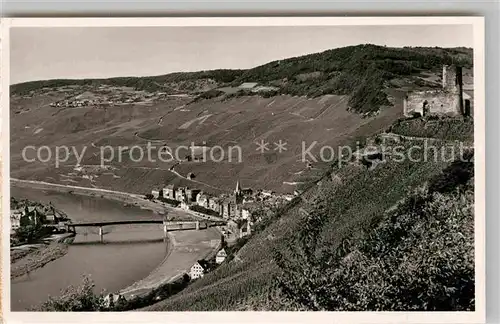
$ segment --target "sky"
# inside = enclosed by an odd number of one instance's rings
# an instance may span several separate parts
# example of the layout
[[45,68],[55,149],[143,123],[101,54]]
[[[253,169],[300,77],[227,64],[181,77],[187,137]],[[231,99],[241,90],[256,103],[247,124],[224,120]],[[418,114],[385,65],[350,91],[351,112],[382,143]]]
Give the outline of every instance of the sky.
[[181,72],[228,68],[242,69],[255,67],[275,60],[313,53],[339,47],[368,43],[398,47],[406,46],[473,47],[472,25],[422,25],[396,26],[312,26],[290,27],[35,27],[17,27],[11,29],[10,62],[11,84],[28,81],[62,78],[104,78],[120,76],[142,76],[159,75],[174,72]]

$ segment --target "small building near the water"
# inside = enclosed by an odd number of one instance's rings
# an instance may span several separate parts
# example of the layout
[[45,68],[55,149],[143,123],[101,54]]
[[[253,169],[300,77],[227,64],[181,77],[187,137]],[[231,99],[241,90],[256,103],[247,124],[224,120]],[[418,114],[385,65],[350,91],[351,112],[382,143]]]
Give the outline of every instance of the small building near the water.
[[11,210],[10,213],[11,230],[14,231],[20,227],[21,225],[21,219],[23,215],[23,210],[21,209],[14,209],[16,210]]
[[166,198],[174,200],[176,200],[176,189],[174,185],[172,184],[170,184],[163,188],[163,197]]
[[156,199],[160,197],[160,191],[156,189],[153,189],[151,192],[151,193],[154,199],[155,197]]

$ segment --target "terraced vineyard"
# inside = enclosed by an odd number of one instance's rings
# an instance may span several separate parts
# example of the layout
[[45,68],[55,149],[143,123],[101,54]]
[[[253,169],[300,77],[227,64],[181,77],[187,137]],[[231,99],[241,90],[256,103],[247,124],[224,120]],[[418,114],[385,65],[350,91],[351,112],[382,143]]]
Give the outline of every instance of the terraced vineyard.
[[[155,311],[216,310],[252,309],[257,310],[310,309],[310,305],[298,303],[284,294],[277,282],[288,282],[291,289],[307,294],[308,289],[317,289],[322,286],[313,278],[318,278],[313,265],[320,267],[322,258],[339,253],[352,245],[353,250],[371,238],[382,224],[406,219],[407,214],[418,213],[417,207],[403,203],[412,199],[414,190],[431,187],[425,203],[434,204],[434,199],[443,199],[450,202],[456,199],[465,199],[462,206],[471,212],[470,185],[465,197],[463,191],[453,193],[468,182],[474,175],[468,171],[456,171],[456,162],[449,161],[397,162],[390,159],[371,170],[361,165],[349,164],[342,167],[333,166],[320,183],[309,190],[299,199],[276,215],[270,225],[261,232],[254,234],[238,253],[234,259],[196,282],[180,293],[146,309]],[[360,304],[358,309],[397,309],[391,305],[374,306]],[[412,257],[417,251],[406,249],[399,258]],[[304,238],[314,241],[313,245],[299,245]],[[389,244],[390,237],[379,237],[380,244]],[[473,217],[470,213],[464,226],[472,226]],[[474,162],[464,162],[463,167],[470,171]],[[444,198],[434,197],[431,192],[443,192]],[[357,309],[353,306],[343,306],[338,304],[337,309]],[[464,267],[470,267],[473,258],[469,256]],[[413,145],[412,140],[401,143],[407,148]],[[440,184],[450,183],[451,188],[443,189]],[[327,285],[329,277],[324,277],[320,284]],[[425,309],[425,304],[413,305],[418,309]],[[401,244],[397,241],[392,243],[396,249]],[[298,276],[300,271],[305,271],[305,277]],[[458,257],[453,250],[448,252],[454,257]],[[330,309],[327,304],[322,304],[322,309]],[[370,276],[370,271],[358,272]],[[434,281],[439,286],[438,279],[429,278]],[[469,234],[467,244],[472,244]],[[470,274],[470,268],[463,269]]]

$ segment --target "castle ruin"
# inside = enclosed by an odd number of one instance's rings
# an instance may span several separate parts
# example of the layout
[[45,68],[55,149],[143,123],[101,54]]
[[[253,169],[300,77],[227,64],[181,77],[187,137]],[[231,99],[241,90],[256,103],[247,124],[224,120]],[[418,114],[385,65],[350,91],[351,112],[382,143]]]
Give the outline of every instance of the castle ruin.
[[436,90],[414,91],[408,92],[404,98],[403,107],[403,114],[408,117],[419,113],[421,116],[436,115],[456,116],[463,115],[470,115],[470,102],[464,101],[462,74],[462,67],[453,65],[443,65],[442,89]]

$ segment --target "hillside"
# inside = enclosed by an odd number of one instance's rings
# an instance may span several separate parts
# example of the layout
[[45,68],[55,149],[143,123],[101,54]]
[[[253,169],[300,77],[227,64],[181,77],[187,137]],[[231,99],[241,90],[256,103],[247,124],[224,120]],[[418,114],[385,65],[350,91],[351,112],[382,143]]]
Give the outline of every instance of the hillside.
[[[390,158],[371,169],[355,164],[333,165],[320,181],[276,214],[265,229],[256,232],[232,259],[176,295],[145,309],[152,311],[294,310],[474,310],[473,201],[473,165],[471,151],[465,151],[446,161],[399,162]],[[465,124],[460,132],[470,142],[473,137],[469,125]],[[407,149],[416,143],[410,140],[402,140]]]
[[432,81],[426,80],[426,72],[439,72],[443,64],[459,64],[468,68],[472,68],[472,50],[467,48],[452,48],[448,49],[416,47],[394,48],[366,44],[329,50],[322,52],[273,62],[247,70],[217,70],[188,73],[175,73],[151,77],[127,77],[104,79],[58,80],[36,81],[13,85],[11,89],[12,94],[22,95],[44,88],[54,88],[73,85],[82,86],[95,86],[107,85],[117,87],[129,87],[150,92],[165,92],[171,94],[190,92],[201,93],[213,89],[230,85],[237,86],[244,82],[255,82],[265,86],[271,86],[275,89],[268,96],[275,94],[315,97],[328,94],[350,96],[348,106],[355,111],[364,113],[377,111],[380,107],[390,104],[389,97],[383,90],[387,88],[398,87],[398,81],[403,78],[422,86],[435,86]]
[[[382,131],[401,115],[401,106],[397,105],[372,118],[364,118],[346,110],[346,98],[341,96],[326,96],[315,99],[301,97],[281,96],[266,98],[252,96],[233,98],[229,100],[210,99],[188,104],[186,98],[172,98],[149,106],[127,105],[102,108],[86,107],[57,110],[49,106],[34,107],[23,104],[23,109],[30,110],[13,116],[11,123],[11,177],[86,186],[94,186],[141,193],[149,192],[151,188],[169,183],[197,186],[212,192],[233,190],[237,178],[247,187],[271,189],[280,192],[293,192],[301,172],[307,167],[301,159],[302,140],[308,147],[317,140],[313,153],[317,153],[321,145],[330,145],[335,147],[353,142],[355,138]],[[118,159],[118,146],[140,146],[145,150],[149,140],[159,150],[165,143],[173,150],[183,145],[190,146],[192,142],[210,148],[216,146],[223,146],[226,157],[220,163],[210,160],[206,162],[188,161],[160,161],[156,154],[156,161],[133,162],[132,158],[138,158],[138,152],[131,156],[126,150]],[[57,146],[73,146],[80,152],[86,147],[81,169],[75,170],[76,159],[74,154],[56,169],[54,163],[28,162],[23,160],[22,149],[28,145],[39,147],[48,144],[53,148]],[[114,146],[115,157],[108,167],[100,167],[100,147]],[[241,163],[236,152],[233,160],[229,161],[229,147],[237,145],[241,148]],[[280,140],[287,143],[287,150],[280,153],[274,150],[274,143]],[[269,149],[262,154],[256,148],[261,139],[269,143]],[[192,171],[197,177],[192,181],[185,178]],[[49,102],[52,95],[48,94],[38,98]],[[111,153],[106,148],[102,158],[110,157]],[[188,154],[188,150],[181,150],[180,158]],[[214,150],[214,155],[217,160],[220,153]]]
[[[94,80],[52,80],[23,83],[11,86],[11,177],[86,186],[93,186],[142,193],[169,183],[193,186],[215,193],[232,190],[238,178],[245,186],[291,193],[302,183],[308,180],[304,175],[310,161],[301,161],[302,144],[308,147],[316,141],[312,154],[317,155],[322,144],[334,147],[354,144],[359,139],[383,131],[402,115],[402,96],[405,90],[439,86],[441,63],[461,62],[469,67],[472,58],[470,49],[410,48],[389,48],[372,45],[359,45],[273,62],[248,70],[217,70],[139,78],[117,78]],[[184,145],[189,146],[193,143],[201,150],[210,150],[219,145],[228,152],[230,146],[238,145],[242,152],[241,161],[224,159],[220,162],[176,161],[133,161],[137,156],[130,153],[130,147],[137,145],[145,150],[149,140],[159,150],[163,144],[174,150]],[[21,152],[27,145],[42,146],[74,146],[78,153],[86,148],[80,168],[75,168],[76,157],[74,153],[57,167],[53,163],[25,162]],[[252,82],[278,90],[252,92],[236,87],[245,82]],[[108,145],[115,146],[114,160],[101,168],[101,157],[106,158],[111,152],[99,152]],[[256,150],[261,139],[269,143],[268,150],[262,154]],[[280,153],[274,149],[280,139],[287,143],[287,150]],[[128,146],[118,159],[117,146]],[[470,84],[472,75],[466,69],[465,82]],[[185,179],[189,172],[196,174],[194,180]],[[324,166],[320,164],[312,167],[320,169]]]
[[[14,85],[11,90],[11,177],[145,194],[169,184],[196,187],[213,194],[232,191],[238,179],[244,187],[299,194],[291,202],[257,224],[250,237],[239,242],[230,252],[230,260],[178,293],[146,309],[154,311],[277,310],[466,310],[474,309],[473,290],[473,162],[472,158],[473,118],[403,118],[402,99],[407,91],[441,87],[442,64],[463,64],[465,87],[472,88],[472,50],[463,48],[390,48],[372,45],[357,45],[273,62],[247,70],[216,70],[138,78],[116,78],[96,80],[47,80]],[[426,159],[421,149],[412,154],[421,161],[396,160],[397,153],[385,150],[399,145],[405,152],[429,137],[437,148],[452,146],[451,158]],[[54,160],[28,162],[23,157],[23,150],[30,145],[55,150],[58,146],[76,149],[57,166]],[[141,157],[137,149],[147,150],[149,143],[168,157],[181,148],[181,154],[166,161],[149,161]],[[340,146],[352,148],[362,157],[338,162]],[[321,147],[331,147],[335,157],[330,161],[314,161],[322,153]],[[373,162],[364,156],[368,143],[378,148]],[[241,161],[238,155],[227,156],[235,147],[241,149]],[[205,152],[216,153],[206,161],[199,160]],[[303,150],[314,143],[311,153],[303,158]],[[262,141],[269,145],[260,152],[256,144]],[[277,143],[286,142],[286,149],[278,152]],[[465,142],[466,150],[461,152],[459,140]],[[218,162],[221,149],[227,155]],[[47,149],[38,158],[47,158]],[[79,166],[75,164],[83,152]]]

